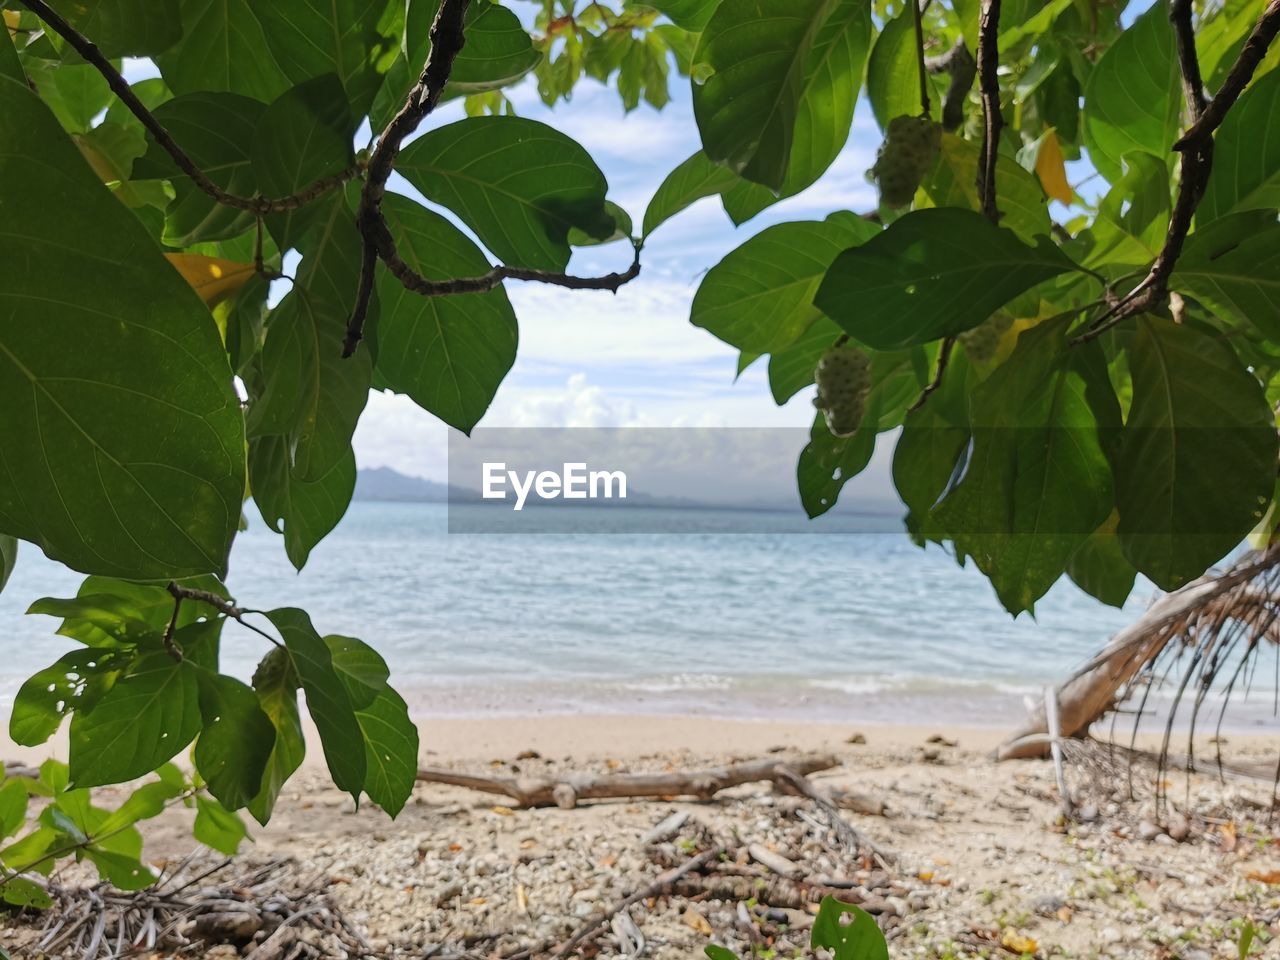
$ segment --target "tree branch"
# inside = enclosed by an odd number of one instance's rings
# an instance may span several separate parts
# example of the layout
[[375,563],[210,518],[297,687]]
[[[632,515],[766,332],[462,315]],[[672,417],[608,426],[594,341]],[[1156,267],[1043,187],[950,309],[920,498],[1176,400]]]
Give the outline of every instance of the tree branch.
[[931,116],[928,75],[924,51],[923,19],[921,9],[916,0],[911,0],[910,4],[912,11],[919,79],[919,90],[921,106],[921,116],[927,118]]
[[942,123],[944,129],[951,131],[958,129],[964,122],[964,106],[977,73],[977,65],[963,38],[959,37],[949,51],[938,56],[925,58],[926,71],[931,74],[948,73],[951,79],[943,102]]
[[1072,342],[1080,343],[1097,338],[1126,319],[1148,310],[1164,301],[1168,294],[1168,284],[1191,228],[1194,215],[1207,186],[1213,162],[1214,134],[1241,95],[1280,29],[1280,0],[1272,0],[1263,12],[1232,67],[1221,90],[1206,104],[1196,48],[1190,0],[1172,0],[1169,13],[1174,32],[1190,126],[1173,147],[1181,156],[1179,185],[1164,244],[1146,277],[1126,295],[1114,303]]
[[1000,216],[996,201],[996,170],[999,140],[1003,126],[998,75],[999,57],[998,40],[1001,0],[985,0],[980,15],[977,59],[979,75],[979,86],[984,116],[984,135],[979,158],[977,187],[983,213],[994,223],[998,223]]
[[212,606],[225,616],[236,621],[246,628],[262,636],[277,646],[282,646],[278,640],[244,619],[246,611],[234,604],[234,602],[210,591],[183,586],[171,580],[166,586],[166,590],[175,598],[175,608],[170,625],[166,632],[171,641],[172,629],[176,625],[177,609],[182,600],[195,600]]
[[239,196],[228,192],[210,179],[139,99],[127,81],[97,47],[94,43],[78,31],[43,0],[20,0],[23,4],[61,37],[104,77],[110,89],[151,134],[159,146],[167,152],[182,172],[188,176],[197,187],[221,205],[258,214],[276,213],[297,209],[353,179],[360,174],[360,166],[354,165],[340,172],[320,178],[295,194],[276,198]]
[[403,105],[384,130],[370,159],[357,215],[357,227],[361,233],[363,246],[356,300],[348,323],[343,352],[344,358],[353,355],[361,339],[374,284],[377,258],[386,250],[394,250],[394,243],[381,212],[381,203],[386,191],[386,185],[403,142],[437,106],[452,69],[453,63],[465,43],[464,22],[469,0],[443,0],[430,30],[430,51],[418,81],[410,90]]
[[1191,145],[1216,131],[1251,80],[1257,68],[1280,29],[1280,0],[1271,0],[1255,25],[1222,86],[1184,134],[1174,145],[1174,151],[1188,150]]
[[922,408],[929,396],[940,388],[952,353],[956,342],[956,337],[952,336],[943,339],[941,343],[934,376],[930,383],[926,385],[917,399],[909,409],[910,413]]
[[362,253],[356,299],[349,321],[342,356],[351,357],[361,341],[374,286],[377,263],[380,259],[407,290],[429,297],[458,295],[490,291],[508,279],[540,282],[575,289],[609,290],[613,292],[640,274],[640,244],[634,241],[634,258],[629,269],[596,277],[581,277],[547,271],[501,265],[480,276],[434,281],[425,277],[401,257],[381,209],[387,181],[403,141],[435,107],[448,80],[454,59],[464,44],[463,23],[468,0],[444,0],[431,30],[432,48],[420,80],[410,92],[403,107],[383,133],[368,166],[368,174],[357,216],[357,225],[362,237]]

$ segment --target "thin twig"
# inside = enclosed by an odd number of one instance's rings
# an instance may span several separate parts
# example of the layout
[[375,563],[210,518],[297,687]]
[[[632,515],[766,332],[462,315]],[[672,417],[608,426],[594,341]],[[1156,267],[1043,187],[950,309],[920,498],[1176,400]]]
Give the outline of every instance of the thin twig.
[[368,173],[357,215],[357,225],[362,237],[362,251],[355,303],[348,321],[342,356],[352,357],[361,339],[374,288],[377,262],[381,260],[406,289],[424,296],[447,296],[490,291],[508,279],[547,283],[571,289],[607,290],[613,292],[639,275],[641,243],[634,241],[634,260],[627,270],[594,277],[582,277],[548,271],[501,265],[480,276],[434,281],[425,277],[401,257],[381,209],[387,181],[403,141],[436,106],[451,71],[453,62],[464,43],[463,22],[468,0],[444,0],[432,28],[432,47],[422,75],[401,109],[383,133],[369,163]]
[[1211,134],[1222,124],[1228,112],[1244,91],[1280,29],[1280,0],[1271,0],[1246,41],[1222,86],[1183,135],[1174,145],[1173,150],[1180,151],[1188,149],[1190,145]]
[[913,24],[915,39],[921,109],[921,116],[928,119],[931,115],[928,74],[924,52],[924,40],[922,14],[919,4],[913,0],[910,4],[913,15]]
[[321,178],[294,194],[276,198],[239,196],[228,192],[208,177],[136,95],[127,81],[91,40],[84,36],[43,0],[19,0],[74,49],[104,77],[110,89],[151,134],[159,146],[167,152],[182,172],[187,175],[198,188],[222,205],[259,214],[275,213],[298,209],[359,175],[360,169],[357,165]]
[[245,614],[253,611],[242,609],[229,600],[215,593],[200,589],[182,586],[171,580],[165,588],[177,600],[185,599],[196,600],[212,606],[228,618],[236,620],[239,624],[263,637],[276,646],[282,646],[279,640],[244,619]]
[[942,122],[944,129],[953,131],[961,127],[964,121],[964,107],[977,73],[977,65],[963,37],[959,37],[947,53],[925,59],[925,67],[930,74],[947,73],[951,79],[943,101]]
[[1169,280],[1175,268],[1192,225],[1195,212],[1205,192],[1212,167],[1215,132],[1239,98],[1280,29],[1280,0],[1272,0],[1262,14],[1228,74],[1228,79],[1216,96],[1206,105],[1196,47],[1190,0],[1174,0],[1169,9],[1182,76],[1182,84],[1191,125],[1173,147],[1181,156],[1179,185],[1164,244],[1146,277],[1128,293],[1092,322],[1086,331],[1071,341],[1076,344],[1092,340],[1131,317],[1157,306],[1167,297]]
[[910,411],[918,410],[924,405],[930,395],[940,389],[947,366],[956,341],[956,337],[945,337],[941,343],[934,376],[929,383],[923,389],[919,397],[911,407]]
[[980,31],[977,56],[980,94],[984,113],[984,135],[979,158],[977,186],[983,214],[994,223],[998,223],[1000,216],[997,206],[996,171],[999,141],[1003,123],[998,75],[999,59],[998,38],[1001,7],[1001,0],[985,0],[981,10],[979,26]]
[[171,657],[177,662],[181,662],[183,658],[183,652],[180,645],[174,639],[174,635],[183,597],[174,593],[174,603],[171,616],[162,635],[162,644]]

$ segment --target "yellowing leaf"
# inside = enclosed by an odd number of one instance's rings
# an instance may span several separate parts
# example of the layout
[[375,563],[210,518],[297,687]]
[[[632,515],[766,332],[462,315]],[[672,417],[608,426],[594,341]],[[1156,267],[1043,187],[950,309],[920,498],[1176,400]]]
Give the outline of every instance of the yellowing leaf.
[[1035,170],[1045,192],[1049,197],[1064,204],[1070,204],[1073,199],[1073,192],[1067,180],[1063,154],[1055,131],[1051,129],[1042,139],[1037,156]]
[[15,36],[20,23],[20,14],[16,11],[5,9],[3,12],[3,20],[9,31],[11,37]]
[[1022,935],[1011,929],[1007,929],[1001,936],[1001,944],[1005,949],[1018,954],[1034,954],[1038,949],[1038,944],[1036,940]]
[[206,304],[212,307],[235,296],[255,273],[255,264],[238,262],[195,254],[167,253],[166,258],[191,286]]
[[1270,870],[1266,871],[1251,871],[1245,874],[1247,879],[1271,885],[1275,885],[1280,884],[1280,870]]

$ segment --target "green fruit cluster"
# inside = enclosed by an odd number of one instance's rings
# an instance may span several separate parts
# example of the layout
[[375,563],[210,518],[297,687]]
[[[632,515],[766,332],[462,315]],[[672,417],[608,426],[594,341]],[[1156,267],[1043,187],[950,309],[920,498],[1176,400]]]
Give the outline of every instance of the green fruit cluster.
[[933,165],[940,149],[942,128],[927,118],[902,115],[894,118],[887,125],[885,139],[880,148],[876,162],[869,172],[869,177],[879,188],[882,205],[891,208],[903,207],[911,203],[920,184]]
[[814,403],[815,407],[822,411],[829,430],[835,437],[848,437],[856,431],[862,420],[871,383],[869,357],[858,348],[848,344],[841,344],[829,348],[820,359],[815,369],[815,379],[818,390]]
[[998,351],[1001,340],[1012,324],[1012,319],[1004,314],[994,314],[980,325],[957,336],[957,340],[964,347],[969,360],[980,363],[987,363],[994,359]]

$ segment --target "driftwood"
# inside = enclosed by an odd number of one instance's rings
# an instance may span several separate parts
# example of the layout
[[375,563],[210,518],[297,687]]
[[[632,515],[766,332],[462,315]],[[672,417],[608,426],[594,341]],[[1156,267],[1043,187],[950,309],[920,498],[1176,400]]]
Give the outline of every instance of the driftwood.
[[[1159,599],[1135,622],[1115,635],[1103,650],[1057,689],[1058,717],[1058,735],[1063,738],[1084,736],[1093,722],[1116,706],[1123,689],[1176,637],[1187,620],[1205,607],[1276,564],[1276,551],[1250,554],[1226,573],[1202,577]],[[1031,715],[1024,727],[997,748],[997,760],[1048,757],[1052,740],[1044,707],[1043,703]]]
[[523,807],[556,806],[571,810],[582,800],[653,797],[658,798],[689,796],[705,801],[726,788],[759,781],[778,781],[778,770],[784,766],[802,776],[838,766],[835,756],[816,754],[804,756],[783,765],[778,759],[757,760],[695,771],[606,775],[572,774],[554,778],[500,777],[464,773],[438,768],[423,768],[418,770],[417,781],[453,785],[507,797]]

